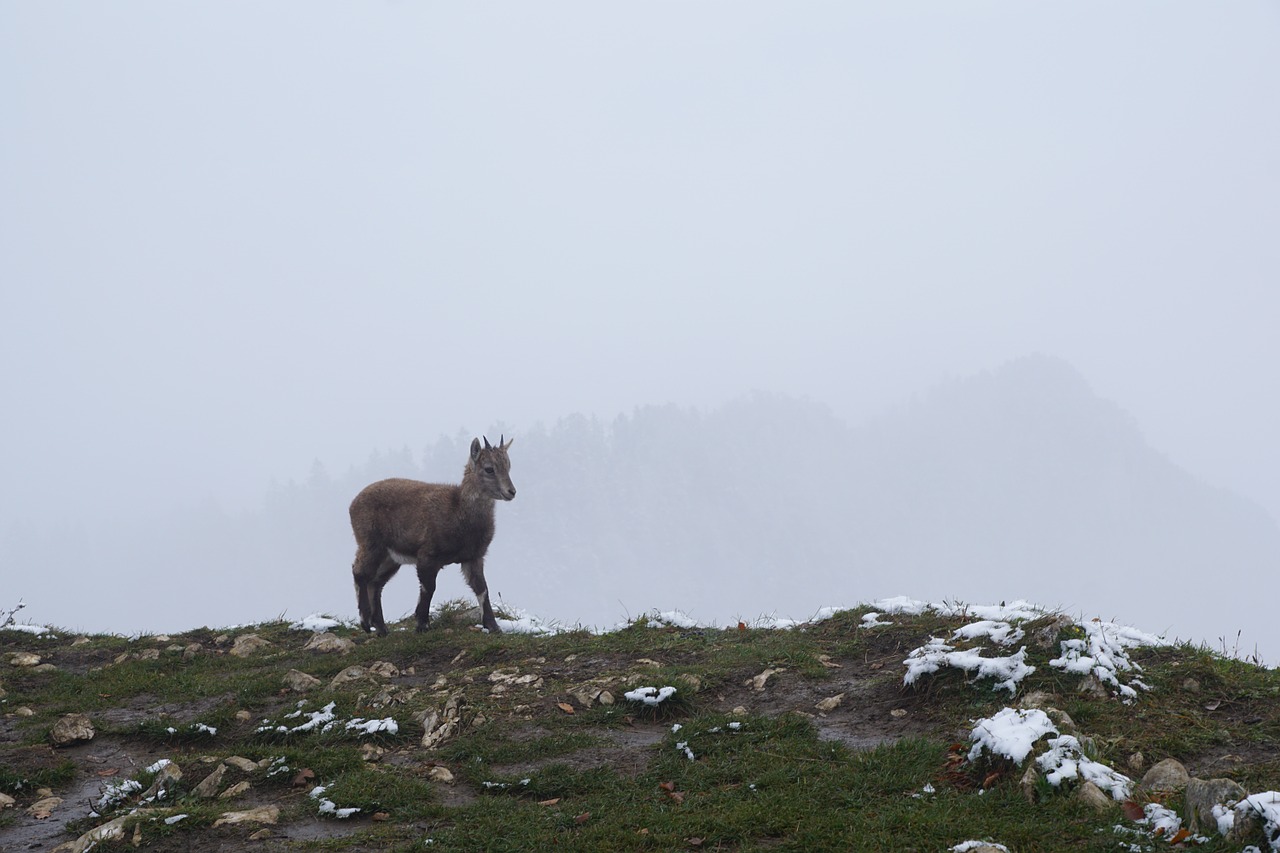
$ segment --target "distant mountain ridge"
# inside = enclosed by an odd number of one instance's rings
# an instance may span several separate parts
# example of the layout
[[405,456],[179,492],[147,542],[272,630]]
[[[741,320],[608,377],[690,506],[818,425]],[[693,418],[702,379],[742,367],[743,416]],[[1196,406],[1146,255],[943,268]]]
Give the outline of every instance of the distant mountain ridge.
[[[730,621],[767,612],[802,618],[821,605],[850,605],[891,596],[980,601],[1021,598],[1056,607],[1105,610],[1132,624],[1185,637],[1266,636],[1280,658],[1270,599],[1235,579],[1273,577],[1280,566],[1280,529],[1264,510],[1238,495],[1206,485],[1149,446],[1131,417],[1114,403],[1100,399],[1070,364],[1034,355],[975,376],[946,381],[866,423],[850,427],[820,403],[760,392],[706,411],[670,406],[644,406],[608,422],[576,414],[520,432],[500,424],[491,431],[515,435],[512,475],[520,497],[499,507],[487,572],[492,592],[508,603],[565,623],[610,624],[653,608],[683,607],[704,620]],[[103,570],[98,588],[66,591],[49,578],[51,602],[81,593],[106,601],[113,586],[162,589],[173,572],[201,581],[201,596],[182,605],[203,623],[320,611],[354,613],[349,571],[354,547],[346,515],[350,499],[367,483],[389,475],[457,482],[472,435],[442,436],[417,455],[409,450],[373,455],[365,465],[331,477],[319,463],[307,482],[277,488],[258,512],[232,516],[207,506],[177,512],[162,525],[148,519],[135,530],[92,531]],[[154,619],[155,597],[125,596],[101,631],[120,624],[178,625]],[[36,563],[66,545],[31,537],[4,544],[6,564]],[[388,617],[411,611],[415,597],[412,569],[386,589]],[[439,598],[469,595],[454,569],[442,574]],[[34,578],[26,601],[37,602],[44,579]]]

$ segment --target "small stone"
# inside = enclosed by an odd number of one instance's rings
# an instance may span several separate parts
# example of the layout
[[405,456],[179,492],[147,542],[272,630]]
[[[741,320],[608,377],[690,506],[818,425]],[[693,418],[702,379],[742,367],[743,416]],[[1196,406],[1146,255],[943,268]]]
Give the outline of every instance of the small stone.
[[1044,691],[1038,690],[1026,694],[1019,700],[1018,705],[1025,709],[1038,709],[1043,710],[1052,706],[1054,699],[1053,695]]
[[764,670],[759,674],[747,680],[744,684],[757,691],[763,691],[769,679],[773,676],[786,670],[779,668],[770,668]]
[[843,699],[845,694],[841,693],[830,697],[825,698],[819,701],[815,706],[820,712],[829,713],[839,707]]
[[303,647],[304,651],[311,651],[323,654],[346,654],[355,650],[356,645],[351,639],[343,638],[327,632],[323,632],[314,635]]
[[230,786],[219,795],[219,799],[230,799],[238,796],[248,791],[251,787],[250,783],[246,780]]
[[1196,693],[1200,692],[1201,686],[1199,682],[1195,678],[1187,677],[1181,685],[1183,691],[1190,693]]
[[1129,769],[1136,773],[1142,772],[1145,766],[1145,757],[1141,751],[1136,751],[1128,757],[1127,762]]
[[164,651],[171,654],[180,654],[185,651],[185,647],[177,644],[173,644],[166,647]]
[[57,797],[48,796],[38,800],[26,809],[26,813],[34,818],[42,820],[48,818],[56,808],[62,804],[63,800]]
[[261,823],[273,825],[277,823],[280,811],[279,806],[270,805],[245,811],[229,812],[223,814],[214,822],[213,827],[229,824],[248,823]]
[[223,760],[225,764],[247,773],[255,772],[258,768],[258,764],[240,756],[232,756]]
[[318,687],[321,683],[319,679],[308,674],[292,668],[286,675],[283,680],[287,687],[295,692],[303,693]]
[[77,647],[83,645],[88,644],[92,642],[89,637],[84,636],[80,636],[75,639],[71,644],[72,647]]
[[17,652],[9,654],[8,659],[11,666],[21,668],[35,667],[41,663],[41,657],[33,653],[25,652]]
[[6,691],[3,687],[3,685],[0,685],[0,699],[4,699],[7,695]]
[[1155,764],[1143,777],[1139,784],[1141,790],[1149,792],[1157,791],[1174,792],[1185,789],[1191,777],[1183,764],[1174,759],[1170,758]]
[[635,663],[639,665],[655,668],[661,668],[663,664],[655,660],[647,658],[636,659]]
[[1217,822],[1213,812],[1213,806],[1242,801],[1248,796],[1247,791],[1238,783],[1233,780],[1222,778],[1206,780],[1192,778],[1187,783],[1185,796],[1186,804],[1186,813],[1189,817],[1189,832],[1194,833],[1217,834]]
[[898,708],[890,710],[890,716],[896,719],[901,719],[906,717],[909,713],[904,709]]
[[249,840],[253,841],[264,840],[271,837],[275,834],[272,830],[264,828],[253,833],[249,836]]
[[184,775],[177,764],[170,762],[158,770],[152,784],[140,797],[144,801],[158,799],[162,799],[164,794],[171,790]]
[[611,692],[606,690],[602,690],[597,699],[602,705],[613,705],[615,702],[615,698]]
[[1075,796],[1084,803],[1092,807],[1095,811],[1102,812],[1110,811],[1115,805],[1114,799],[1101,790],[1097,785],[1092,782],[1085,781],[1075,790]]
[[141,661],[148,661],[159,660],[161,653],[159,649],[152,648],[143,650],[134,655],[134,659]]
[[244,658],[255,654],[266,649],[273,648],[274,644],[256,634],[245,634],[236,638],[229,652],[232,656]]
[[16,800],[12,797],[4,793],[0,793],[0,810],[11,808],[15,806]]
[[202,647],[200,643],[193,643],[184,647],[182,654],[184,660],[190,660],[197,656],[202,651]]
[[329,685],[329,689],[335,689],[343,685],[370,677],[368,670],[364,667],[359,665],[352,665],[344,669],[334,676]]
[[241,709],[237,711],[234,716],[235,720],[242,723],[247,722],[253,719],[253,715],[249,711]]
[[34,716],[34,711],[30,708],[26,706],[20,706],[15,708],[13,712],[16,716],[23,717],[27,717]]
[[42,663],[30,668],[30,671],[36,673],[48,673],[57,671],[57,667],[53,664],[49,663]]
[[160,634],[153,637],[152,638],[153,641],[163,643],[171,642],[172,638],[168,635],[164,634]]
[[1019,785],[1024,797],[1029,803],[1034,804],[1037,802],[1039,793],[1039,784],[1040,775],[1035,762],[1031,762],[1024,772],[1020,780]]
[[192,794],[198,797],[207,799],[214,797],[217,793],[226,771],[226,764],[220,764],[211,773],[192,790]]
[[431,767],[428,773],[428,778],[434,781],[452,785],[455,783],[455,777],[449,769],[443,766],[437,765]]
[[362,760],[366,762],[375,762],[381,758],[387,753],[386,749],[375,744],[369,743],[363,743],[360,748]]
[[1060,734],[1079,735],[1079,730],[1071,717],[1064,711],[1055,707],[1048,707],[1044,709],[1046,714],[1059,730]]
[[53,727],[49,733],[49,739],[54,746],[64,746],[79,742],[92,740],[96,733],[88,715],[75,713],[64,715]]
[[744,717],[748,715],[748,710],[743,706],[737,706],[731,711],[731,715],[735,717]]
[[392,663],[385,661],[377,661],[370,664],[368,668],[373,675],[386,678],[394,678],[400,676],[400,670]]

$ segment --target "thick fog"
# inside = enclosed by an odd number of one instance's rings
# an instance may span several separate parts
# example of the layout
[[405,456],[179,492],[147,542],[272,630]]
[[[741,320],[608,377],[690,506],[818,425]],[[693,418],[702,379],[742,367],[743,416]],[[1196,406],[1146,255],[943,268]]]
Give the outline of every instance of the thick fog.
[[[1004,3],[307,3],[0,3],[0,609],[25,599],[30,620],[77,629],[137,632],[354,610],[347,503],[365,483],[386,475],[457,481],[472,435],[507,433],[519,498],[499,507],[488,582],[505,603],[570,623],[609,624],[656,606],[726,623],[772,611],[792,616],[889,595],[978,601],[1025,598],[1279,661],[1280,366],[1280,8],[1268,2]],[[408,569],[387,588],[388,615],[410,612],[417,588]],[[440,597],[466,594],[456,569],[445,569]]]

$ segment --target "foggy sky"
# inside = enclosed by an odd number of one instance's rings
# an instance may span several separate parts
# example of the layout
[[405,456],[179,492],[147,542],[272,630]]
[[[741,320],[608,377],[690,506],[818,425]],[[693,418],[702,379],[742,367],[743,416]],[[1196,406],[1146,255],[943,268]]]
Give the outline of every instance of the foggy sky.
[[[1133,415],[1150,444],[1205,481],[1255,500],[1280,519],[1280,406],[1277,401],[1280,234],[1280,8],[1271,3],[720,3],[308,3],[0,3],[0,519],[53,526],[149,517],[211,499],[230,510],[256,506],[271,482],[305,478],[315,459],[338,471],[380,448],[419,447],[438,436],[503,422],[516,432],[576,411],[608,417],[646,403],[716,405],[753,389],[809,396],[856,423],[950,375],[967,375],[1036,351],[1062,358]],[[93,573],[92,554],[52,554],[45,571]],[[20,567],[0,566],[6,596]],[[333,572],[340,584],[350,555],[338,554]]]

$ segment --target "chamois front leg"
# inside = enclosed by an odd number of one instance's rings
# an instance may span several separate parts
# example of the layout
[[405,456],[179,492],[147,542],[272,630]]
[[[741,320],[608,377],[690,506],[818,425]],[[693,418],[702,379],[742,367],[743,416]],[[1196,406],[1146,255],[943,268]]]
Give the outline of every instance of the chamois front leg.
[[501,633],[492,609],[483,569],[483,558],[463,563],[462,570],[467,583],[475,594],[482,610],[482,626],[492,633]]
[[437,576],[442,567],[441,565],[430,565],[424,561],[418,563],[417,570],[420,583],[420,594],[418,604],[415,611],[416,625],[416,632],[422,632],[428,630],[430,622],[430,608],[436,585]]

